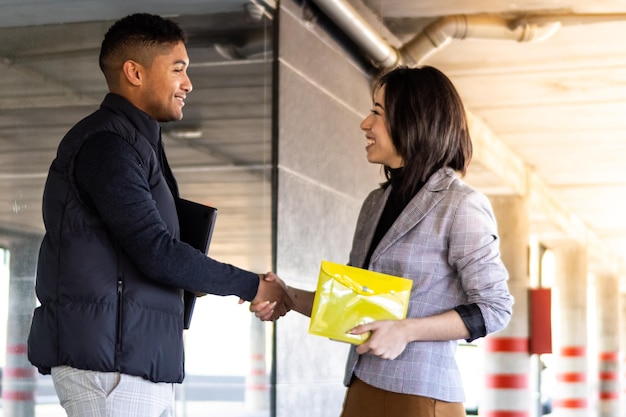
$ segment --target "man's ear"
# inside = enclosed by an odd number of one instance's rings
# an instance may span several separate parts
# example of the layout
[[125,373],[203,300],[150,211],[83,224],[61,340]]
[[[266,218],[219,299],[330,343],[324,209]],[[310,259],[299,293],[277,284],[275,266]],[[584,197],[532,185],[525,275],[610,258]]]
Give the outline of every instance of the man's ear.
[[128,60],[124,62],[122,70],[125,77],[129,83],[135,86],[139,86],[142,84],[144,76],[143,70],[144,70],[143,66],[135,61],[132,60]]

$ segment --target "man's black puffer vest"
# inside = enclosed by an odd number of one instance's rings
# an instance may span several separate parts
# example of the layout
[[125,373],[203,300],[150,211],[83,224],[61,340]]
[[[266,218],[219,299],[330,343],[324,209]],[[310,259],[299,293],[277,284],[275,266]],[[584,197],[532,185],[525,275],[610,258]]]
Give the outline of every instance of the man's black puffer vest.
[[98,110],[77,124],[65,137],[51,166],[44,193],[43,212],[47,231],[41,246],[38,262],[36,290],[42,305],[35,310],[28,342],[28,358],[42,373],[49,374],[52,366],[66,365],[80,369],[107,372],[118,372],[142,377],[154,382],[181,383],[184,377],[183,354],[183,313],[182,290],[166,286],[145,278],[110,236],[98,215],[81,200],[73,175],[73,165],[77,152],[88,137],[117,135],[127,141],[137,154],[149,183],[153,199],[170,233],[178,239],[178,224],[173,195],[165,179],[155,150],[160,138],[160,125],[121,97],[109,93]]

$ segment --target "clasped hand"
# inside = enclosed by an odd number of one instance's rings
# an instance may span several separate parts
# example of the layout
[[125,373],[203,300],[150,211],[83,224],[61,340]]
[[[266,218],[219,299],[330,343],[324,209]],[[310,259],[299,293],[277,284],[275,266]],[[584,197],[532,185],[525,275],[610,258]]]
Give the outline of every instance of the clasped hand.
[[277,277],[274,273],[269,272],[260,276],[259,287],[256,295],[250,305],[250,311],[255,313],[256,317],[263,321],[273,321],[283,316],[293,308],[293,301],[288,294],[286,286],[282,280]]

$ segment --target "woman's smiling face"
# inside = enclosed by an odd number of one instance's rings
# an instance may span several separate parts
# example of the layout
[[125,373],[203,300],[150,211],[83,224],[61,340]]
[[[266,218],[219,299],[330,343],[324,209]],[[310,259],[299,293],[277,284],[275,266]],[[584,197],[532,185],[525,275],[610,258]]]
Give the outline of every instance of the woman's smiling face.
[[360,127],[365,133],[367,142],[366,146],[367,158],[368,162],[381,164],[391,168],[399,168],[403,166],[403,162],[402,158],[396,149],[390,136],[385,115],[384,103],[385,87],[383,86],[374,92],[373,107],[368,116],[361,122]]

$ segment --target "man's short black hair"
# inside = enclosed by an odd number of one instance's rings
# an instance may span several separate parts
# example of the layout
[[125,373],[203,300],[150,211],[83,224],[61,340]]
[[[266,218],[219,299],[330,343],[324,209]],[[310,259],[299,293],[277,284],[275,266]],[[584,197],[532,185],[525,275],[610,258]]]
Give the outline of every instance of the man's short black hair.
[[176,22],[159,16],[145,13],[138,13],[124,17],[113,24],[106,33],[101,46],[99,61],[100,67],[108,81],[113,79],[125,61],[132,59],[144,65],[150,65],[157,51],[164,46],[171,46],[177,43],[186,41],[184,31]]

